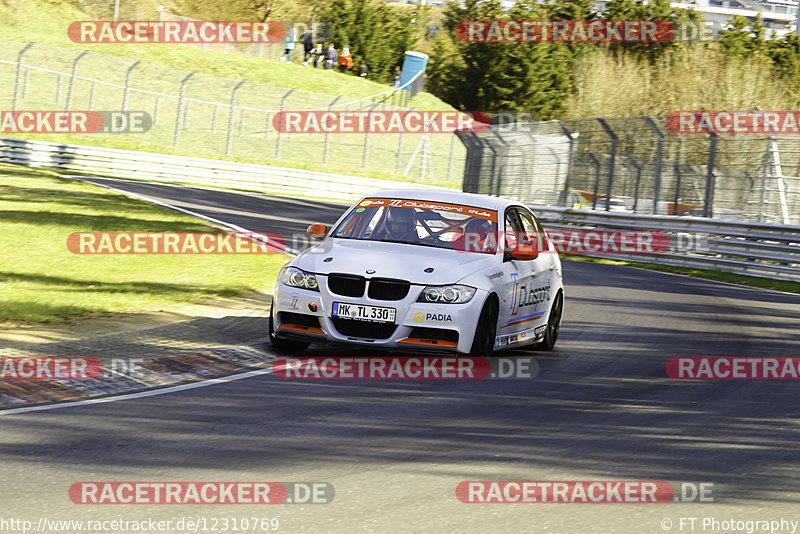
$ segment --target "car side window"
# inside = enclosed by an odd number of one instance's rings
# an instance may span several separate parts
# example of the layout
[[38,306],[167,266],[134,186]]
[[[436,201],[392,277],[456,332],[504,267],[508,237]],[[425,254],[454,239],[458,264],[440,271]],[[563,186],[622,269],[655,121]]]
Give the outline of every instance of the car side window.
[[519,236],[524,235],[524,230],[520,220],[518,210],[513,207],[506,209],[505,220],[505,231],[502,237],[505,241],[505,250],[515,247],[518,242]]
[[545,236],[543,228],[536,217],[529,211],[525,209],[518,209],[524,230],[533,245],[539,250],[545,249]]
[[505,221],[505,233],[513,233],[515,237],[521,232],[523,231],[516,208],[509,208],[506,210]]

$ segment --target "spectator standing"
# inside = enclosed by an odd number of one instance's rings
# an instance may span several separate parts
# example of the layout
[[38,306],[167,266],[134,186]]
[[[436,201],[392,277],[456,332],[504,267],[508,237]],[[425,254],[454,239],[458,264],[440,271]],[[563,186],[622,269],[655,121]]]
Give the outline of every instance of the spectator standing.
[[353,60],[348,47],[343,47],[342,52],[338,59],[338,63],[340,67],[341,72],[345,72],[348,70],[353,68],[354,64]]
[[284,53],[281,57],[280,60],[291,64],[292,63],[291,59],[292,53],[295,47],[295,41],[297,40],[297,36],[296,29],[292,27],[288,29],[283,41],[284,47]]
[[394,68],[392,75],[393,79],[393,87],[397,89],[400,85],[400,81],[402,73],[401,72],[400,67],[396,65]]
[[358,71],[359,73],[359,77],[361,77],[366,79],[368,71],[367,65],[366,64],[363,58],[360,62],[360,63]]
[[314,68],[319,68],[319,62],[321,61],[325,54],[322,48],[322,44],[317,44],[316,48],[311,52],[312,64]]
[[332,70],[338,59],[338,55],[335,49],[333,44],[330,44],[325,56],[325,70]]
[[303,64],[305,67],[309,67],[309,59],[311,58],[314,47],[313,40],[313,34],[310,30],[301,35],[300,40],[303,44],[304,50],[304,59]]

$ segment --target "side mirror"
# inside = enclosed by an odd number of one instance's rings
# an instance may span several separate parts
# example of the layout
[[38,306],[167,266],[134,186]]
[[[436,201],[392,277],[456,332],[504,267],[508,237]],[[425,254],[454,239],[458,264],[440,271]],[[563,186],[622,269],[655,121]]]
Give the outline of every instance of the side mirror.
[[327,233],[328,229],[326,225],[322,224],[313,224],[307,227],[307,235],[312,238],[318,240],[324,239]]
[[509,254],[511,258],[516,260],[523,261],[533,260],[538,258],[539,252],[537,248],[532,245],[527,245],[521,244],[509,251]]

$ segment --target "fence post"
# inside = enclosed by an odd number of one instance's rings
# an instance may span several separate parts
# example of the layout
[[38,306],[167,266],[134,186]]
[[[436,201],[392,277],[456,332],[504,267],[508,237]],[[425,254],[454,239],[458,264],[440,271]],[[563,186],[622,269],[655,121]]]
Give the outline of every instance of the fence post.
[[664,149],[664,143],[665,139],[664,134],[651,117],[647,116],[643,118],[658,137],[656,164],[654,177],[653,196],[653,205],[652,214],[657,214],[660,191]]
[[[126,74],[126,78],[123,97],[122,110],[122,115],[124,118],[127,110],[129,96],[130,81],[131,79],[133,70],[143,61],[137,60],[129,67]],[[122,133],[124,126],[124,121],[121,121],[119,133]]]
[[72,65],[70,81],[68,89],[67,99],[65,107],[66,111],[70,111],[72,102],[74,87],[75,78],[77,73],[77,69],[78,63],[83,57],[89,53],[89,51],[84,51],[75,58]]
[[611,139],[611,151],[609,161],[608,180],[607,187],[606,206],[605,211],[610,211],[611,200],[614,174],[618,141],[618,137],[614,131],[610,127],[605,120],[599,117],[598,121],[604,129]]
[[90,90],[89,107],[89,111],[92,111],[94,106],[96,91],[96,84],[93,80],[93,82],[91,82]]
[[183,115],[183,125],[182,129],[187,130],[188,126],[190,111],[191,102],[187,101],[185,104]]
[[123,115],[127,111],[127,107],[129,98],[129,94],[130,82],[132,75],[133,70],[141,63],[141,60],[137,60],[129,67],[126,74],[126,78],[123,97],[122,110]]
[[456,135],[453,131],[451,134],[451,138],[449,154],[447,170],[446,175],[446,181],[449,182],[451,178],[451,174],[454,161],[454,154]]
[[681,173],[679,164],[677,163],[673,163],[676,174],[676,184],[674,201],[673,210],[673,215],[678,216],[678,206],[680,198],[680,190],[682,174]]
[[60,74],[57,78],[56,94],[55,99],[56,104],[58,104],[61,100],[62,89],[63,83],[63,78]]
[[241,79],[233,89],[231,95],[231,99],[226,146],[226,156],[231,156],[232,150],[233,132],[235,117],[236,94],[238,90],[246,81]]
[[158,122],[160,107],[160,98],[161,97],[157,96],[155,98],[154,107],[153,126],[156,126]]
[[[275,156],[275,159],[279,159],[281,154],[282,142],[282,132],[278,130],[277,136]],[[285,103],[288,98],[295,90],[291,89],[282,97],[280,109],[282,113],[285,109]]]
[[21,72],[22,59],[24,54],[34,43],[28,43],[19,53],[17,62],[15,82],[15,86],[12,104],[12,111],[17,111],[20,84]]
[[213,108],[212,115],[211,132],[213,135],[216,131],[217,126],[218,116],[219,107],[215,104]]
[[[327,164],[329,159],[330,139],[330,132],[326,132],[325,137],[323,159],[323,164]],[[331,111],[334,105],[343,97],[337,96],[330,104],[328,109]]]
[[643,166],[633,157],[629,157],[628,159],[631,164],[635,167],[637,171],[636,178],[634,196],[634,202],[633,209],[634,213],[637,211],[639,190],[642,171]]
[[403,140],[404,136],[402,129],[398,135],[398,146],[396,154],[396,168],[395,172],[399,173],[401,172],[402,164]]
[[[365,130],[364,147],[362,161],[362,168],[367,168],[369,145],[369,129]],[[380,103],[376,103],[370,108],[369,113],[371,113]]]
[[28,94],[29,81],[30,77],[30,69],[25,69],[24,76],[22,92],[22,97],[23,99],[27,98]]
[[179,135],[183,110],[183,102],[185,95],[185,86],[188,81],[195,73],[191,71],[182,81],[180,87],[177,111],[176,114],[175,128],[173,140],[173,147],[177,148],[179,141]]
[[596,210],[596,204],[599,191],[600,163],[597,157],[591,152],[587,152],[588,156],[590,157],[593,162],[595,166],[595,181],[593,195],[592,206],[592,210]]
[[709,154],[707,164],[707,168],[705,194],[703,216],[709,218],[713,216],[713,198],[715,190],[715,180],[714,169],[718,137],[716,133],[712,131],[710,133],[710,141]]
[[[563,190],[558,201],[559,206],[564,207],[569,197],[569,190],[570,174],[572,170],[573,164],[575,138],[580,134],[571,132],[564,124],[562,121],[555,121],[564,133],[568,140],[569,144],[569,153],[567,163],[567,167],[564,186]],[[574,206],[565,206],[571,208]]]

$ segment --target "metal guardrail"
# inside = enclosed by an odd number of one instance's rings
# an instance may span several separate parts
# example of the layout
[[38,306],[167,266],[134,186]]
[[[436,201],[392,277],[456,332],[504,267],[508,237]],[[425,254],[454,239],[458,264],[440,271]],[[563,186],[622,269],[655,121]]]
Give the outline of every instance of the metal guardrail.
[[[359,177],[347,175],[218,160],[0,137],[0,161],[32,167],[50,168],[60,172],[73,172],[178,184],[194,184],[289,195],[352,201],[376,189],[396,187],[447,190],[434,186]],[[605,258],[707,269],[800,282],[800,226],[747,222],[696,217],[677,217],[561,208],[532,205],[547,230],[599,229],[664,232],[672,237],[688,236],[698,245],[682,252],[671,250],[658,254],[602,254]]]
[[26,166],[51,168],[59,172],[75,172],[123,178],[180,184],[194,184],[286,195],[353,201],[376,189],[401,187],[410,188],[447,190],[433,185],[401,182],[291,168],[143,152],[0,137],[0,162],[12,163]]
[[682,238],[691,239],[694,245],[683,251],[668,250],[658,254],[587,254],[597,257],[721,271],[744,275],[766,277],[780,280],[800,282],[800,225],[781,225],[695,217],[660,216],[536,206],[532,205],[546,230],[585,230],[591,228],[598,229],[664,232],[676,241]]

